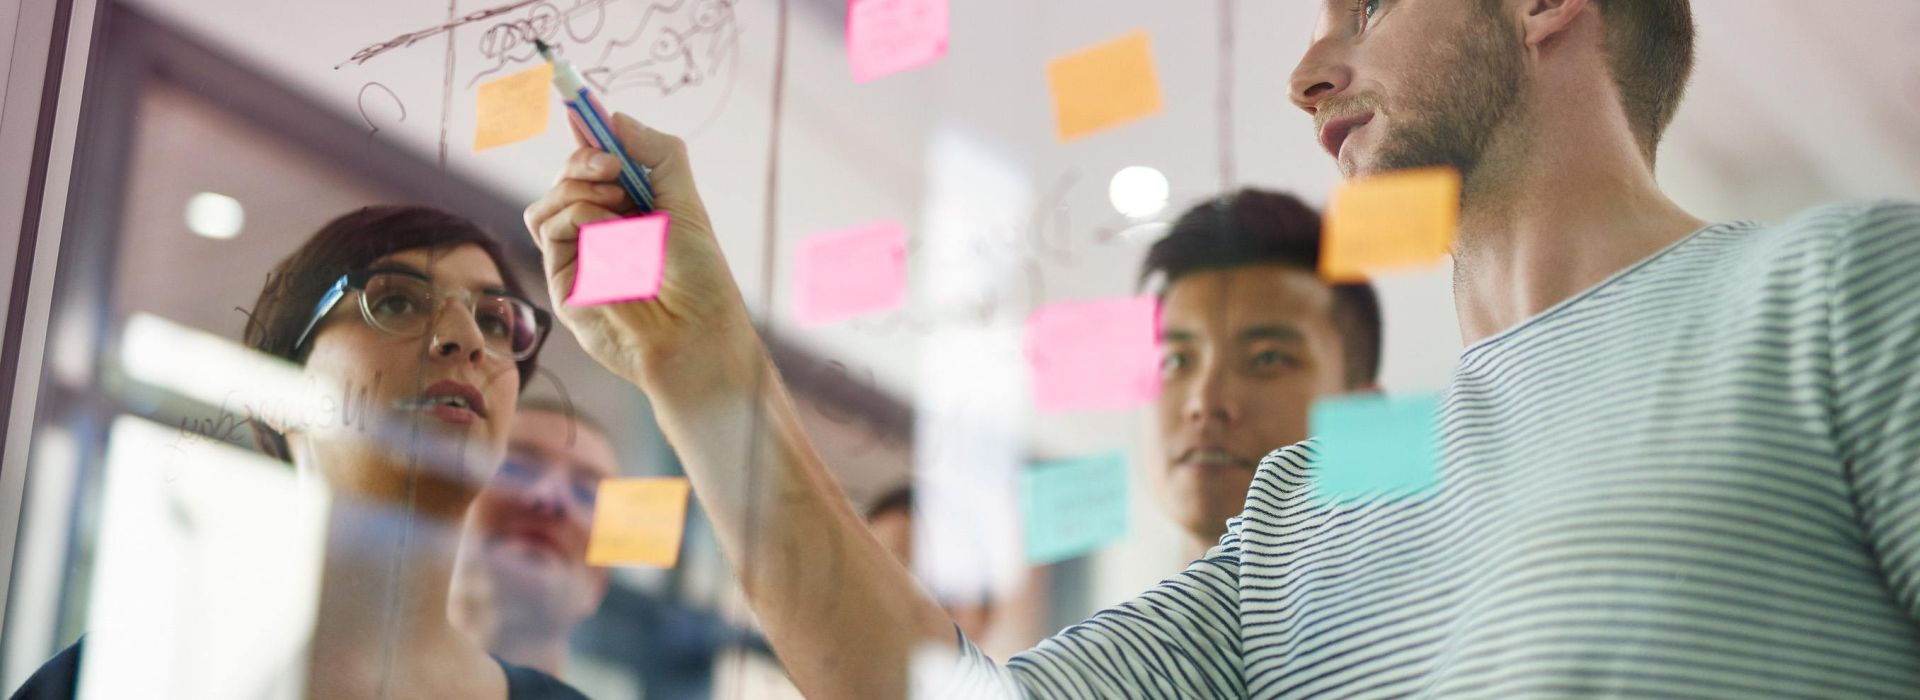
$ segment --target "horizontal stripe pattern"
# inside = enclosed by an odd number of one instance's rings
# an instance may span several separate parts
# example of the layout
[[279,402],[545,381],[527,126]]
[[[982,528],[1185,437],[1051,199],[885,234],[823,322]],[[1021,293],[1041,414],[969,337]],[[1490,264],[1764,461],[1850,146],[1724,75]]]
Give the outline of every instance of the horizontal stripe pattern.
[[961,638],[979,689],[1044,698],[1174,697],[1335,698],[1755,697],[1920,698],[1920,205],[1880,202],[1820,207],[1773,226],[1738,223],[1711,226],[1462,354],[1442,412],[1441,486],[1425,495],[1332,503],[1314,497],[1316,459],[1312,441],[1276,451],[1263,460],[1243,513],[1208,557],[1132,601],[1110,608],[996,668]]

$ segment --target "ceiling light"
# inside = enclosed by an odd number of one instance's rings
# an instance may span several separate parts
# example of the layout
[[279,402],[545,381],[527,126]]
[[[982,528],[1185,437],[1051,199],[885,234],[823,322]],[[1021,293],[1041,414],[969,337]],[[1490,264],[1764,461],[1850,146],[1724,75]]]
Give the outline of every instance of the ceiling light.
[[202,192],[192,196],[187,203],[185,218],[187,225],[192,232],[203,237],[215,239],[231,239],[238,235],[244,223],[244,213],[242,205],[235,198],[212,192]]
[[1170,187],[1167,179],[1159,170],[1144,166],[1132,166],[1121,169],[1113,177],[1109,186],[1109,198],[1118,212],[1132,219],[1145,219],[1156,215],[1167,207]]

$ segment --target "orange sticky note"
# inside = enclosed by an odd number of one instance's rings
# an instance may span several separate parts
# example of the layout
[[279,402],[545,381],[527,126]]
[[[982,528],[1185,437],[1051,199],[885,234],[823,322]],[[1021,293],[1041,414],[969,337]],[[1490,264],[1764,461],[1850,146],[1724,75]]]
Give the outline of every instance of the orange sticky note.
[[1049,85],[1054,99],[1059,139],[1069,141],[1157,113],[1162,109],[1162,95],[1153,63],[1148,34],[1144,31],[1138,31],[1051,61],[1047,69]]
[[542,62],[532,68],[479,85],[477,96],[477,124],[473,147],[476,152],[529,139],[542,133],[547,129],[551,114],[552,64]]
[[1405,170],[1353,180],[1335,190],[1325,216],[1320,268],[1322,278],[1334,283],[1362,281],[1372,271],[1437,263],[1449,254],[1458,224],[1462,178],[1450,167]]
[[684,477],[604,479],[599,486],[586,561],[593,566],[642,565],[670,568],[677,563],[684,528],[690,485]]

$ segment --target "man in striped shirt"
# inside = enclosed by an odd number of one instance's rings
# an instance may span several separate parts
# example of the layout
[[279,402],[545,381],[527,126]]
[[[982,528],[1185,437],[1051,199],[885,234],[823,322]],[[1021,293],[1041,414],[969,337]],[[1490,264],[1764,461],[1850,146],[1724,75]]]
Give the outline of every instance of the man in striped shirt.
[[[1686,0],[1329,0],[1292,83],[1293,100],[1315,116],[1322,140],[1348,176],[1421,165],[1453,165],[1465,178],[1455,289],[1466,349],[1444,405],[1440,483],[1413,498],[1334,501],[1316,495],[1314,445],[1295,445],[1269,455],[1222,543],[1184,572],[998,666],[958,639],[961,664],[915,664],[948,692],[1063,697],[1918,697],[1920,680],[1920,206],[1891,203],[1824,206],[1775,225],[1700,222],[1672,203],[1653,182],[1653,154],[1691,69],[1692,27]],[[627,120],[621,138],[655,173],[660,199],[675,218],[668,283],[657,301],[561,311],[593,356],[646,390],[780,654],[801,687],[814,697],[901,697],[914,648],[955,648],[954,627],[865,533],[809,445],[759,344],[695,195],[682,142]],[[614,169],[581,151],[527,218],[547,257],[550,289],[569,288],[576,226],[623,212],[590,194]]]

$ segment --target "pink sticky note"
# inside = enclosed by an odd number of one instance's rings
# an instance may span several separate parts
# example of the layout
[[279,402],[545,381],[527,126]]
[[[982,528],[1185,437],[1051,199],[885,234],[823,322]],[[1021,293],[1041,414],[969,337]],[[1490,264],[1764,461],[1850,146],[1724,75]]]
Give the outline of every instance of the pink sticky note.
[[862,83],[891,74],[920,67],[940,58],[946,53],[949,28],[948,0],[848,0],[846,37],[848,54],[854,81]]
[[1135,297],[1097,301],[1050,304],[1037,310],[1027,320],[1025,348],[1031,374],[1031,384],[1038,410],[1047,413],[1087,410],[1117,410],[1135,407],[1151,401],[1159,391],[1157,300],[1151,297]]
[[815,235],[801,242],[797,254],[795,302],[797,319],[804,325],[819,325],[858,315],[896,309],[904,302],[907,288],[906,234],[900,224],[888,220],[845,230]]
[[666,241],[670,220],[665,212],[643,216],[592,223],[581,227],[578,236],[578,259],[574,284],[566,301],[569,305],[583,306],[654,298],[658,293],[664,273]]

